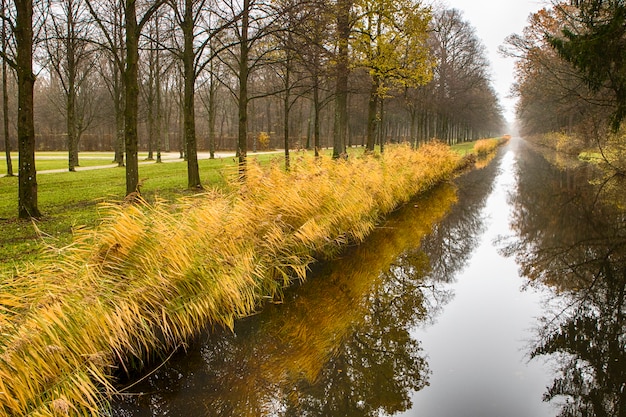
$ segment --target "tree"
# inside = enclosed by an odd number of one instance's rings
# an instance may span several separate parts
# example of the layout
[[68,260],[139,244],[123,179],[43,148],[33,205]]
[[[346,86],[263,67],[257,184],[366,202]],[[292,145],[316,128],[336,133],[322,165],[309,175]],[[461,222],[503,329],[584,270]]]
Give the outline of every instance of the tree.
[[562,28],[561,36],[547,34],[549,41],[563,59],[569,62],[584,76],[584,80],[591,89],[595,91],[605,88],[612,92],[614,101],[613,106],[614,110],[610,117],[610,124],[613,131],[617,131],[626,115],[626,3],[622,0],[572,0],[571,4],[576,8],[574,14],[559,3],[556,7],[567,12],[570,17],[570,22]]
[[[570,13],[561,8],[541,10],[529,17],[529,23],[522,33],[509,36],[500,51],[505,55],[517,59],[516,68],[516,81],[513,91],[519,98],[517,109],[517,117],[521,124],[523,135],[534,135],[558,131],[564,131],[571,135],[586,129],[587,125],[597,125],[596,120],[606,120],[606,108],[610,108],[611,104],[607,99],[610,95],[591,91],[580,73],[568,62],[562,59],[549,42],[549,38],[560,32]],[[579,135],[588,140],[595,135],[587,133]]]
[[[292,108],[304,92],[306,82],[302,69],[308,62],[301,66],[298,57],[298,51],[303,45],[303,31],[308,29],[306,23],[307,19],[319,24],[319,14],[312,14],[316,11],[315,2],[302,4],[296,1],[282,0],[280,6],[283,11],[277,24],[283,29],[277,33],[278,45],[281,52],[276,72],[282,83],[283,139],[285,162],[287,171],[290,167],[290,116]],[[314,68],[310,73],[316,73]],[[316,148],[316,157],[318,152]]]
[[140,33],[147,22],[163,3],[164,0],[154,0],[150,2],[148,7],[139,20],[137,14],[137,0],[126,0],[125,20],[126,36],[126,65],[124,73],[125,97],[125,142],[126,164],[126,195],[129,196],[139,192],[138,143],[139,83],[138,78],[139,44]]
[[250,20],[251,0],[243,0],[243,7],[241,11],[241,22],[238,33],[239,43],[239,64],[238,79],[239,83],[238,106],[238,131],[237,152],[239,156],[239,170],[241,176],[245,173],[247,153],[247,134],[248,112],[248,79],[250,68],[249,69],[250,39]]
[[319,152],[321,148],[321,112],[325,102],[322,96],[324,86],[324,82],[329,71],[329,58],[331,54],[327,47],[331,40],[330,36],[333,18],[330,3],[326,0],[309,0],[296,9],[300,12],[297,25],[293,29],[293,35],[290,41],[293,52],[300,65],[308,74],[309,83],[308,87],[311,95],[313,115],[313,144],[315,156],[319,158]]
[[8,33],[6,29],[8,23],[7,19],[8,15],[6,0],[2,0],[0,6],[2,13],[1,41],[1,53],[0,53],[2,60],[2,87],[3,109],[3,128],[5,149],[7,172],[7,176],[13,176],[13,168],[11,156],[11,144],[9,126],[8,101],[7,73],[8,69],[7,63],[8,49]]
[[427,83],[432,78],[432,68],[429,48],[427,43],[430,14],[428,10],[411,1],[369,0],[359,0],[357,4],[357,12],[361,15],[355,26],[356,35],[353,47],[359,56],[359,65],[367,69],[371,77],[371,83],[368,110],[367,151],[373,151],[377,124],[377,120],[382,120],[382,113],[378,116],[378,104],[383,102],[391,85],[401,85],[413,87]]
[[207,48],[211,51],[213,37],[220,33],[226,27],[233,23],[227,19],[218,27],[210,29],[211,21],[211,16],[207,16],[208,0],[170,0],[177,23],[181,30],[183,37],[183,47],[174,53],[181,59],[183,66],[183,132],[188,168],[188,189],[202,189],[200,180],[197,155],[197,146],[195,112],[195,100],[196,82],[199,75],[214,58],[213,56],[205,57],[204,53]]
[[126,65],[125,60],[124,19],[124,0],[116,0],[109,2],[92,3],[92,0],[85,0],[87,7],[101,33],[99,38],[93,40],[106,52],[105,56],[109,58],[99,66],[99,71],[112,99],[115,118],[115,152],[114,161],[120,167],[124,167],[125,135],[124,123],[125,105],[124,69]]
[[217,55],[221,61],[235,75],[237,86],[233,87],[226,83],[222,84],[229,88],[236,100],[238,120],[237,127],[237,142],[236,147],[239,164],[239,173],[241,177],[245,177],[248,147],[247,141],[248,131],[249,104],[251,100],[267,96],[274,92],[253,94],[250,90],[250,79],[255,70],[271,61],[268,57],[275,48],[274,44],[265,41],[274,33],[280,30],[275,23],[280,14],[280,10],[265,2],[258,0],[245,0],[241,2],[230,0],[224,5],[226,10],[221,19],[224,23],[224,27],[229,29],[229,34],[215,38],[220,42],[218,49],[226,53]]
[[[434,70],[433,82],[426,87],[426,94],[422,95],[424,101],[418,105],[423,107],[425,122],[429,128],[430,139],[434,136],[451,144],[457,141],[488,135],[501,128],[502,121],[501,110],[497,104],[495,93],[489,86],[488,62],[484,47],[478,38],[472,26],[463,19],[461,12],[455,9],[443,9],[433,12],[430,42],[436,64]],[[483,107],[480,113],[472,110]],[[493,118],[484,117],[493,114]]]
[[[139,84],[139,41],[141,32],[146,24],[163,4],[165,0],[148,0],[142,4],[142,11],[138,17],[137,10],[137,0],[125,0],[123,21],[125,30],[125,38],[124,45],[125,51],[124,62],[121,54],[115,54],[114,59],[118,67],[123,67],[124,102],[124,135],[126,162],[126,196],[139,194],[138,143]],[[119,52],[119,43],[113,38],[113,34],[106,28],[102,11],[98,12],[94,7],[93,0],[85,0],[90,12],[106,38],[106,42],[111,51]]]
[[333,158],[336,159],[346,155],[346,151],[348,120],[348,113],[347,109],[348,99],[348,81],[350,72],[349,47],[349,43],[352,26],[351,13],[354,1],[352,0],[337,0],[335,5],[336,21],[336,38],[335,75],[336,79],[335,90],[335,108],[333,134]]
[[64,111],[66,120],[68,155],[68,171],[75,171],[75,167],[79,165],[78,150],[78,144],[82,133],[88,126],[89,118],[85,117],[86,104],[84,99],[79,103],[82,87],[97,62],[94,58],[87,39],[88,26],[84,18],[87,12],[82,0],[62,0],[57,2],[51,1],[47,22],[45,26],[46,36],[45,46],[51,70],[55,72],[62,88],[65,101]]
[[17,132],[19,157],[18,214],[19,218],[34,218],[41,217],[41,213],[38,208],[38,201],[35,158],[34,102],[34,90],[35,76],[33,72],[33,0],[14,0],[16,15],[15,32],[17,56],[15,64],[18,83],[18,109]]

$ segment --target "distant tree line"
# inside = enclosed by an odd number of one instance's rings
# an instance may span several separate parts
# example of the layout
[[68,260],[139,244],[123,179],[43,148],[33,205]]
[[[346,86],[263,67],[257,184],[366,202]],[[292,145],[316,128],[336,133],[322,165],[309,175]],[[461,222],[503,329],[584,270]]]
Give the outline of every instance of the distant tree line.
[[510,36],[502,50],[506,54],[518,58],[515,92],[519,97],[517,116],[524,134],[535,135],[551,132],[562,132],[580,138],[580,146],[589,146],[619,131],[626,114],[626,3],[622,0],[573,0],[568,2],[554,2],[551,7],[545,8],[530,16],[528,25],[522,33]]
[[[333,148],[334,158],[343,157],[348,146],[383,147],[386,143],[407,141],[415,145],[436,138],[452,143],[501,133],[503,126],[502,112],[491,84],[485,50],[472,28],[458,10],[427,6],[416,0],[25,0],[2,0],[3,135],[9,175],[14,171],[8,152],[17,149],[24,160],[19,162],[20,188],[20,217],[37,216],[34,150],[68,150],[68,171],[79,165],[79,150],[113,150],[117,164],[126,167],[126,194],[138,193],[138,150],[148,151],[148,158],[160,161],[162,151],[178,151],[188,164],[188,188],[202,189],[198,170],[197,151],[236,150],[243,175],[248,151],[283,147],[288,165],[290,150]],[[32,106],[17,104],[30,97]]]

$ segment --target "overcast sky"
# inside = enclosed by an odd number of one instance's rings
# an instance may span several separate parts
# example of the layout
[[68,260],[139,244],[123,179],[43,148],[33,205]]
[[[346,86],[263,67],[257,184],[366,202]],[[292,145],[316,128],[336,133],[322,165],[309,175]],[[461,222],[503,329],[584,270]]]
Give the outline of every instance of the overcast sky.
[[527,24],[529,14],[535,12],[548,5],[548,0],[441,0],[451,8],[462,10],[465,20],[469,21],[486,47],[491,65],[493,84],[500,98],[500,102],[505,111],[505,117],[511,122],[514,118],[514,110],[515,100],[508,98],[510,87],[514,80],[513,73],[514,61],[510,58],[503,58],[498,53],[498,47],[503,44],[506,37],[514,33],[520,33]]

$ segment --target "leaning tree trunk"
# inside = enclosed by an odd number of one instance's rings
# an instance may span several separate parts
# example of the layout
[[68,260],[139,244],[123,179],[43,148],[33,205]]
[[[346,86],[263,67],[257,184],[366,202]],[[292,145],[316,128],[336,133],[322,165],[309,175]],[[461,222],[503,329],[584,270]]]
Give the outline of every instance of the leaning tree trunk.
[[32,0],[15,0],[17,15],[15,31],[17,46],[18,107],[18,113],[17,128],[19,159],[18,204],[18,214],[20,218],[41,217],[38,207],[35,156],[34,109],[34,88],[35,78],[32,67],[33,43],[33,30],[32,26],[33,8]]

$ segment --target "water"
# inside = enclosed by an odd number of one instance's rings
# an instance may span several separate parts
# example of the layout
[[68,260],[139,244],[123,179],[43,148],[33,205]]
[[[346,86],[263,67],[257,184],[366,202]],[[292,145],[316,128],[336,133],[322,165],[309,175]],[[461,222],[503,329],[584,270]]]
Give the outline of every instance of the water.
[[530,362],[525,351],[532,336],[532,328],[541,310],[542,293],[534,291],[520,291],[523,281],[519,276],[515,260],[499,254],[497,242],[500,237],[512,234],[509,224],[510,209],[507,196],[516,189],[515,152],[510,146],[499,161],[499,168],[492,191],[487,198],[483,207],[458,205],[456,211],[471,211],[464,216],[476,215],[476,222],[482,225],[476,238],[476,246],[470,254],[462,271],[458,273],[449,287],[454,297],[432,325],[425,325],[415,329],[412,336],[421,341],[432,371],[430,386],[413,395],[413,407],[405,416],[471,416],[546,417],[555,415],[554,408],[540,401],[543,391],[550,381],[550,375],[541,361]]
[[204,334],[183,353],[177,354],[149,376],[125,391],[127,395],[113,405],[113,416],[339,416],[510,417],[597,416],[624,416],[626,369],[625,353],[624,284],[626,277],[626,219],[623,186],[604,178],[590,183],[591,169],[578,164],[568,165],[537,154],[514,140],[487,166],[464,175],[454,185],[444,185],[393,214],[364,244],[348,249],[339,260],[318,265],[308,281],[287,291],[282,304],[268,304],[261,313],[237,323],[234,332],[215,329]]

